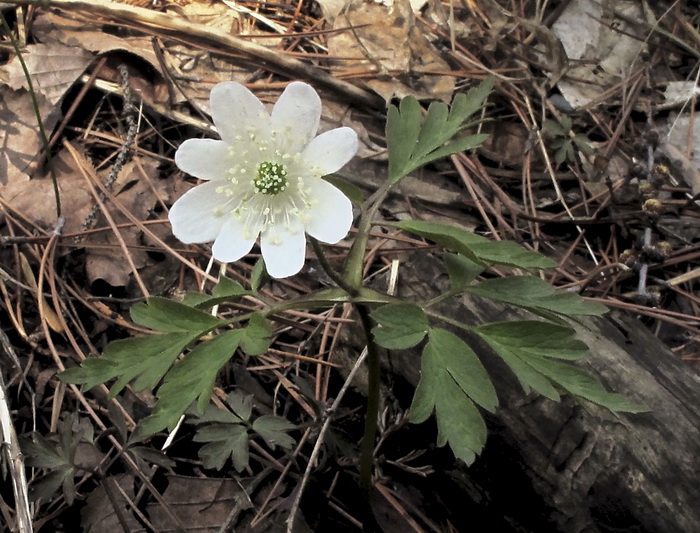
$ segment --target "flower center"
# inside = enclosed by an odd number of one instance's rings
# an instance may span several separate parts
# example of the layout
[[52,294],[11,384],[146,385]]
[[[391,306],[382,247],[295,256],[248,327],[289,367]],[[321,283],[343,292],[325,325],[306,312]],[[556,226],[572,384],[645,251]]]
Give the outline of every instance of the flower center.
[[257,177],[253,178],[253,183],[255,192],[270,195],[276,195],[284,191],[288,187],[287,172],[283,164],[264,161],[258,166],[257,173]]

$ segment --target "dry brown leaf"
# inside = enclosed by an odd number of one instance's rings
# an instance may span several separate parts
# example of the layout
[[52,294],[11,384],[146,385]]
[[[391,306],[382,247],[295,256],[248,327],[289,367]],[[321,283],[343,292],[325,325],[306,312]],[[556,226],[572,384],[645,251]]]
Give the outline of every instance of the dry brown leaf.
[[[250,505],[249,498],[245,493],[241,485],[230,479],[209,479],[205,478],[170,475],[168,479],[168,485],[163,494],[163,498],[188,531],[218,531],[220,527],[224,525],[232,509],[236,506],[246,510]],[[156,530],[161,531],[167,531],[173,528],[172,522],[160,503],[148,504],[148,513]]]
[[[14,91],[7,86],[0,86],[0,195],[6,200],[8,192],[5,187],[18,181],[28,181],[31,174],[35,171],[38,164],[42,162],[41,154],[42,148],[37,120],[32,101],[31,95],[23,89]],[[46,131],[50,132],[56,124],[60,115],[60,110],[49,103],[46,98],[38,94],[39,111]]]
[[384,6],[373,4],[353,3],[335,19],[336,29],[352,26],[357,29],[333,34],[328,38],[329,55],[344,58],[336,62],[334,71],[339,77],[352,73],[373,73],[366,83],[388,102],[394,97],[413,96],[420,98],[440,99],[447,102],[451,100],[455,85],[454,77],[434,73],[450,71],[450,67],[440,56],[435,48],[415,24],[415,18],[408,2],[396,2],[390,11]]
[[567,79],[559,82],[558,87],[570,105],[575,108],[587,105],[596,100],[608,88],[624,79],[635,69],[641,66],[643,52],[646,48],[646,31],[641,23],[637,25],[631,24],[614,15],[615,11],[619,11],[631,19],[644,20],[642,3],[625,0],[580,0],[569,3],[552,27],[554,34],[560,39],[570,62],[575,65],[567,72]]
[[[132,501],[134,497],[134,480],[133,476],[125,474],[114,475],[103,479],[101,484],[88,496],[85,505],[81,511],[81,528],[84,533],[99,533],[123,531],[123,526],[127,526],[130,533],[137,533],[145,531],[129,509],[129,502],[122,495],[117,484]],[[103,483],[111,483],[109,497]],[[114,508],[115,503],[120,509]],[[124,523],[120,522],[120,518],[124,520]]]
[[[177,180],[158,180],[158,162],[145,157],[140,157],[140,166],[133,160],[123,166],[114,187],[115,197],[129,212],[140,220],[147,220],[158,202],[149,183],[153,184],[162,200],[171,203],[176,193],[172,188],[178,186]],[[118,241],[112,231],[105,231],[89,237],[86,241],[88,253],[86,259],[86,274],[88,281],[92,283],[99,279],[103,280],[113,287],[128,286],[132,273],[128,261],[123,257]],[[133,226],[119,229],[121,237],[128,248],[131,259],[137,269],[141,269],[154,262],[143,248],[144,242],[141,230]],[[106,202],[112,218],[117,225],[131,222],[127,216],[114,206]],[[170,235],[169,226],[164,226],[160,231],[156,231],[162,238]],[[101,215],[95,225],[103,228],[106,224]],[[100,179],[106,180],[108,172],[101,172]],[[142,174],[141,167],[147,175]]]
[[[15,178],[4,187],[0,187],[0,193],[5,201],[40,227],[47,229],[52,228],[56,223],[56,210],[53,186],[50,176],[45,176],[31,180],[24,175]],[[77,170],[73,161],[65,151],[60,151],[53,159],[63,211],[66,216],[66,223],[63,229],[64,233],[79,232],[91,208],[93,201],[83,179]]]
[[[45,96],[52,105],[57,105],[68,90],[82,74],[93,59],[93,55],[80,47],[57,44],[30,44],[23,51],[22,57],[30,74],[34,91]],[[20,61],[18,57],[14,57],[10,62],[0,68],[0,78],[4,78],[9,86],[13,89],[28,89],[29,85]]]
[[[102,24],[86,22],[67,18],[51,12],[44,12],[38,16],[33,26],[33,36],[44,43],[48,43],[54,46],[59,43],[98,54],[107,54],[111,52],[126,52],[133,54],[149,64],[152,69],[146,79],[139,75],[137,61],[130,61],[130,87],[147,102],[151,103],[156,102],[161,103],[168,100],[168,92],[160,68],[160,64],[154,51],[151,38],[143,36],[128,36],[124,37],[106,33]],[[111,77],[111,81],[120,81],[116,71],[107,68],[102,71],[102,76]],[[153,72],[159,73],[154,77]]]

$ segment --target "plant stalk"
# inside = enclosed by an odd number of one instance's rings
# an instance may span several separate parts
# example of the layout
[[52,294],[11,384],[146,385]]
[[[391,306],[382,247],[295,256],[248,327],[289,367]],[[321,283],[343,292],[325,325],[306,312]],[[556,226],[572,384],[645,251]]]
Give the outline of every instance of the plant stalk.
[[371,332],[372,324],[368,307],[362,304],[356,305],[367,343],[368,386],[367,407],[365,418],[365,428],[360,450],[360,488],[365,494],[367,509],[364,519],[366,525],[374,523],[374,516],[372,511],[373,495],[373,484],[372,479],[375,443],[376,439],[379,410],[380,382],[380,357],[378,345],[373,341]]

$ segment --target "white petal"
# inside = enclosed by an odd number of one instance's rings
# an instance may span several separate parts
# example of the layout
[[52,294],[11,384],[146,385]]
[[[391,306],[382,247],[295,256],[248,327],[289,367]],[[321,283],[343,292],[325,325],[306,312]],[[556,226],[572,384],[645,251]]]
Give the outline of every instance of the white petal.
[[222,139],[229,145],[235,144],[237,136],[242,136],[247,139],[251,132],[268,138],[270,118],[262,103],[252,92],[242,85],[236,82],[224,82],[216,85],[212,90],[210,96],[210,105],[212,118]]
[[273,109],[271,119],[272,130],[281,134],[278,148],[286,153],[295,154],[299,152],[314,138],[319,126],[322,108],[320,97],[310,85],[302,82],[294,82],[289,84],[277,101]]
[[170,209],[169,216],[173,233],[182,243],[201,243],[213,241],[219,233],[226,219],[215,215],[215,209],[223,205],[226,201],[226,197],[214,191],[220,185],[215,182],[208,182],[192,188],[176,201]]
[[342,127],[328,131],[313,139],[306,148],[302,151],[302,158],[312,167],[319,168],[323,176],[335,172],[344,166],[357,152],[359,145],[358,138],[356,132],[350,128],[346,127]]
[[181,144],[175,154],[175,160],[176,164],[180,170],[198,178],[208,180],[225,179],[227,170],[232,166],[233,162],[229,153],[229,146],[224,142],[219,140],[205,139],[188,139]]
[[310,194],[313,198],[314,202],[307,212],[309,220],[305,225],[305,231],[318,240],[331,244],[335,244],[346,236],[352,224],[353,216],[351,201],[338,189],[324,180],[318,179],[308,180],[307,187],[311,189]]
[[284,278],[298,273],[304,265],[306,248],[306,237],[300,223],[296,231],[290,231],[280,226],[272,227],[261,234],[261,249],[267,270],[271,277]]
[[242,221],[231,216],[227,218],[212,248],[214,258],[222,262],[232,262],[236,261],[249,253],[257,237],[257,233],[248,238],[244,238],[245,232]]

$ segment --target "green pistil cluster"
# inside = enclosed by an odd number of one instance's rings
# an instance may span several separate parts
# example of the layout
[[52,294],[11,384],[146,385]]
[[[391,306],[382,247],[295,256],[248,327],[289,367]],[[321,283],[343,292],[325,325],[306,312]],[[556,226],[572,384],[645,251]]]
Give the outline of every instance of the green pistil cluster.
[[282,192],[286,189],[288,184],[287,175],[287,171],[282,164],[265,161],[258,166],[257,176],[253,181],[255,192],[270,195],[276,195]]

